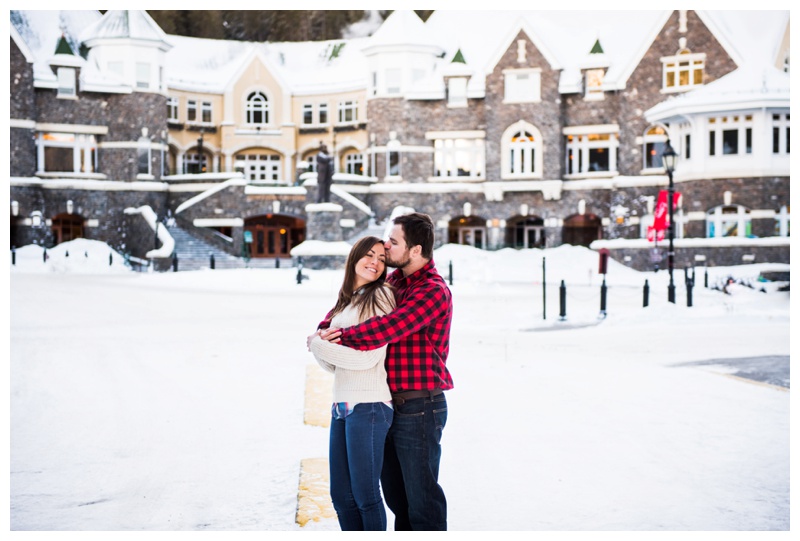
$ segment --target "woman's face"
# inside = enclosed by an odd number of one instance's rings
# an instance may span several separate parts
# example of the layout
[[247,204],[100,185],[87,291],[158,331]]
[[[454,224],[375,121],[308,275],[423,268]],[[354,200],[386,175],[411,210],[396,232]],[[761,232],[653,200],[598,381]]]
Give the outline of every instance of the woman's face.
[[382,243],[378,242],[370,249],[366,255],[356,262],[355,269],[356,280],[355,289],[359,288],[378,279],[383,274],[385,267],[385,249]]

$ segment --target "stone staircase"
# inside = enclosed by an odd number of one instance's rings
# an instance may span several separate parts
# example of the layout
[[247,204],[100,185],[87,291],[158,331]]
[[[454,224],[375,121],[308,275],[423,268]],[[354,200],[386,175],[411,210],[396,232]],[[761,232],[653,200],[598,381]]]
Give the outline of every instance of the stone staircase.
[[[251,258],[249,262],[242,258],[234,256],[204,241],[193,236],[183,229],[176,225],[171,225],[166,228],[175,241],[174,253],[178,256],[178,271],[202,270],[211,268],[211,255],[214,255],[214,266],[216,270],[226,269],[249,268],[276,268],[276,258]],[[279,265],[289,267],[293,264],[290,259],[280,260]]]

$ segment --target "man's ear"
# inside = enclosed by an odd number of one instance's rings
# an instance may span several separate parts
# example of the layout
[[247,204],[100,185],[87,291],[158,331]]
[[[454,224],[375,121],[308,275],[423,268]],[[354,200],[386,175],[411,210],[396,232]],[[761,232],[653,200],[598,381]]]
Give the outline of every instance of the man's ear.
[[416,258],[417,257],[421,257],[421,252],[422,248],[421,245],[416,245],[411,248],[409,252],[410,252],[410,255]]

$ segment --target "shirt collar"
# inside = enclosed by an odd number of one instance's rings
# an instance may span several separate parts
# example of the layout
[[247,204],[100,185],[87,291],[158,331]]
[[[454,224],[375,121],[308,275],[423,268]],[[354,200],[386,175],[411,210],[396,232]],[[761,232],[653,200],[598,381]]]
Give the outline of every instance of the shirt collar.
[[408,285],[421,279],[433,270],[435,266],[433,259],[431,259],[422,267],[415,272],[408,276],[405,276],[401,268],[392,272],[393,281],[401,284]]

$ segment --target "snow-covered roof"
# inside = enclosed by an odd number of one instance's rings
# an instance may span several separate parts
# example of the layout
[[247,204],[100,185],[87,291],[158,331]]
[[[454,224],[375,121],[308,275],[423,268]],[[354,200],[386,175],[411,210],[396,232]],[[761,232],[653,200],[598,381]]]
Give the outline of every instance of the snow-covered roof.
[[137,40],[165,42],[167,36],[147,12],[142,10],[108,10],[103,17],[84,30],[79,36],[80,42],[89,42],[93,40],[106,39],[127,38]]
[[645,115],[649,122],[665,120],[676,115],[684,115],[699,112],[707,113],[721,111],[741,110],[765,107],[790,107],[790,79],[789,74],[769,65],[754,60],[713,82],[686,93],[667,99],[647,111]]

